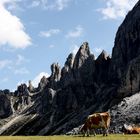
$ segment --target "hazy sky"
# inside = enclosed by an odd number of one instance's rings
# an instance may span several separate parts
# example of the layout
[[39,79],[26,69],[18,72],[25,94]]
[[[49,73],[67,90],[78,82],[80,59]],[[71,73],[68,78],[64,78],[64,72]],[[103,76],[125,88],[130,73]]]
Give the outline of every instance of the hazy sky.
[[115,34],[119,26],[127,13],[134,5],[138,0],[0,0],[0,80],[0,89],[4,89],[7,88],[12,90],[16,89],[17,85],[22,82],[28,82],[28,80],[32,80],[34,85],[36,85],[41,77],[45,74],[46,76],[50,74],[50,66],[53,62],[57,62],[63,67],[65,60],[70,52],[76,53],[81,44],[85,41],[89,41],[90,50],[96,57],[100,54],[103,49],[111,54],[112,49],[114,42]]

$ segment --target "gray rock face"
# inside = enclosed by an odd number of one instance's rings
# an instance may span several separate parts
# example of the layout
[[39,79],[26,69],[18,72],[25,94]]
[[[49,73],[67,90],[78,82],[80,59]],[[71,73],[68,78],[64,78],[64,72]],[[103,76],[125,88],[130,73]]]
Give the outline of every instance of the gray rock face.
[[120,78],[122,76],[123,76],[124,69],[127,68],[126,65],[129,65],[129,62],[139,56],[140,52],[140,45],[139,47],[140,41],[140,21],[139,23],[140,17],[140,3],[138,2],[135,7],[134,7],[132,11],[130,11],[123,22],[120,26],[117,32],[115,40],[115,43],[112,54],[112,61],[111,59],[112,65],[112,71],[116,72],[114,76],[119,76],[116,78]]
[[[20,86],[14,93],[9,93],[5,91],[10,96],[7,99],[7,94],[3,95],[0,95],[0,115],[5,118],[0,123],[0,135],[41,135],[60,134],[64,134],[77,127],[83,124],[87,116],[95,112],[100,112],[110,110],[112,117],[111,131],[120,132],[120,129],[123,123],[131,122],[132,123],[139,124],[139,105],[140,77],[140,19],[140,0],[132,11],[127,15],[125,20],[119,28],[116,37],[111,59],[104,50],[95,61],[94,54],[91,54],[88,43],[84,42],[79,49],[75,57],[71,54],[69,55],[63,68],[61,69],[58,63],[53,63],[51,66],[52,75],[48,78],[44,77],[43,76],[37,88],[33,88],[31,84],[23,90]],[[7,117],[12,112],[14,113],[8,119]],[[129,114],[134,114],[129,118],[127,118]],[[8,99],[12,97],[12,101]],[[130,98],[124,98],[128,96]]]
[[75,58],[73,66],[74,69],[78,69],[82,66],[86,59],[90,56],[90,52],[88,43],[86,42],[84,42],[81,46],[76,55]]
[[10,103],[10,107],[12,111],[12,112],[14,115],[17,114],[21,113],[21,112],[29,106],[30,106],[31,102],[31,98],[29,94],[29,91],[26,85],[27,84],[23,84],[19,85],[16,91],[9,97]]
[[97,83],[102,84],[103,83],[107,83],[108,82],[109,72],[110,63],[111,59],[104,50],[103,50],[96,60],[95,62],[96,66],[96,72],[95,76],[96,74],[96,79]]
[[112,108],[111,109],[110,111],[112,120],[111,123],[111,130],[115,130],[113,131],[117,133],[122,133],[122,131],[121,130],[124,124],[131,125],[135,125],[139,126],[140,124],[140,111],[139,113],[140,107],[140,93],[136,93],[136,94],[129,97],[124,98],[123,101],[122,101],[117,105]]
[[71,69],[73,68],[74,57],[75,56],[71,53],[68,57],[65,63],[65,66],[63,67],[65,67],[67,72]]
[[50,77],[49,78],[49,87],[55,89],[57,89],[57,84],[60,80],[61,76],[61,69],[58,63],[53,63],[51,66],[51,72],[52,72]]
[[10,101],[10,97],[7,97],[10,95],[5,95],[4,92],[1,91],[0,94],[0,119],[3,118],[8,117],[13,113],[12,110]]
[[64,66],[61,71],[61,82],[63,86],[69,85],[74,79],[73,74],[73,69],[74,55],[71,53],[68,57],[66,61]]
[[35,90],[35,89],[32,84],[31,80],[29,80],[29,84],[28,88],[29,92],[34,92]]
[[139,81],[139,66],[140,46],[140,21],[140,2],[138,2],[131,12],[130,11],[123,22],[119,28],[115,39],[115,43],[112,54],[111,65],[110,73],[112,81],[116,81],[116,82],[119,86],[118,92],[124,96],[124,97],[130,95],[139,91],[140,90]]
[[[89,85],[93,84],[93,74],[95,70],[95,61],[94,54],[93,56],[90,52],[89,46],[87,42],[84,42],[81,46],[76,55],[74,60],[73,69],[74,77],[76,82],[78,83],[89,84]],[[88,81],[87,83],[84,81]]]
[[135,59],[131,60],[129,64],[127,70],[126,68],[126,73],[124,75],[121,80],[121,86],[118,91],[119,93],[125,95],[123,96],[130,95],[134,94],[140,90],[140,56],[136,57]]
[[47,78],[44,76],[43,76],[40,81],[38,86],[38,90],[41,91],[46,87],[49,82]]
[[59,63],[54,63],[51,65],[51,69],[52,73],[51,76],[52,80],[57,82],[58,81],[60,80],[61,74],[61,69],[59,65],[57,64]]

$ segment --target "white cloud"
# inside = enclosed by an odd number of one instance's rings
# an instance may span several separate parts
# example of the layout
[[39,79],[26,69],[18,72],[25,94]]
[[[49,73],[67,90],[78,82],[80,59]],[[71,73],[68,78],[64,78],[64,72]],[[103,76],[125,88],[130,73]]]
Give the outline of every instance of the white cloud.
[[73,30],[69,31],[67,35],[66,34],[66,38],[77,38],[83,35],[84,31],[83,27],[80,25],[79,25]]
[[59,11],[60,11],[64,9],[66,6],[67,8],[68,2],[71,0],[56,0],[55,8],[56,6]]
[[25,59],[22,55],[18,54],[17,56],[17,60],[16,64],[18,65],[22,63],[22,61],[23,63]]
[[36,87],[38,86],[38,84],[43,76],[47,77],[45,78],[49,77],[49,74],[44,72],[42,72],[38,74],[32,81],[33,86]]
[[40,6],[44,9],[46,9],[46,8],[48,5],[48,0],[32,0],[31,4],[27,6],[29,7],[27,8],[35,8]]
[[138,0],[104,0],[105,4],[106,2],[106,6],[105,8],[101,8],[96,11],[99,11],[102,15],[103,13],[103,19],[116,19],[125,17],[128,11],[131,10]]
[[14,73],[17,74],[21,74],[21,75],[25,74],[29,74],[30,73],[27,68],[24,67],[20,68],[18,70],[18,68],[14,70]]
[[68,5],[71,0],[52,0],[54,1],[50,0],[35,0],[33,1],[32,1],[31,5],[28,7],[32,7],[32,8],[40,6],[44,9],[47,10],[56,10],[61,11],[68,6]]
[[30,44],[31,46],[31,39],[27,33],[25,32],[25,28],[20,19],[14,15],[12,15],[12,13],[5,8],[5,4],[9,4],[14,2],[16,0],[1,0],[0,3],[0,21],[1,19],[0,26],[0,47],[1,45],[5,45],[7,44],[14,48],[25,48],[29,46]]
[[29,60],[28,60],[23,56],[19,54],[18,54],[16,58],[13,60],[8,59],[0,60],[0,71],[2,69],[7,70],[15,74],[29,74],[29,72],[27,68],[22,65],[26,62],[29,62]]
[[23,62],[27,62],[29,60],[25,59],[25,57],[19,54],[18,53],[16,63],[14,64],[19,65],[23,63]]
[[0,60],[0,69],[2,69],[6,67],[7,67],[12,64],[12,61],[8,60]]
[[50,48],[54,48],[56,46],[52,44],[48,46]]
[[36,0],[34,1],[33,1],[29,7],[33,7],[31,8],[38,7],[39,6],[41,2]]
[[14,13],[18,11],[24,11],[23,7],[22,9],[21,6],[20,7],[18,3],[22,2],[22,0],[8,0],[6,3],[6,8],[8,11],[12,11],[12,13]]
[[56,35],[56,34],[60,33],[60,29],[51,29],[47,31],[42,31],[38,34],[41,36],[48,38],[52,36],[52,35]]

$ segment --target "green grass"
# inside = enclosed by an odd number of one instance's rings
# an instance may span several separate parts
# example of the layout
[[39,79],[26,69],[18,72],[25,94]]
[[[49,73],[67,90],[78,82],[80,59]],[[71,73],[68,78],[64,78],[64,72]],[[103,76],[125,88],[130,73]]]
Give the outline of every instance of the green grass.
[[78,136],[0,136],[0,140],[140,140],[140,135],[110,135],[106,137],[104,137],[101,135],[96,135],[98,136],[93,137],[95,136],[86,137]]

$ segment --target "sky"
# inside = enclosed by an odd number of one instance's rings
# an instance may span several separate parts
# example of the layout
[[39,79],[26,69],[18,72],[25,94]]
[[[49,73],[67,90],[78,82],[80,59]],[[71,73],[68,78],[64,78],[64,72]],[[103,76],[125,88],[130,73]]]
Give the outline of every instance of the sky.
[[44,75],[47,77],[51,74],[50,65],[55,62],[60,64],[61,67],[63,67],[67,57],[71,52],[75,54],[83,42],[87,41],[89,44],[91,52],[95,55],[96,59],[103,49],[104,50],[111,55],[112,50],[114,43],[115,35],[119,26],[122,22],[129,10],[131,10],[138,0],[0,0],[0,80],[0,89],[9,89],[12,91],[14,91],[20,83],[27,83],[30,79],[36,88],[41,77]]

